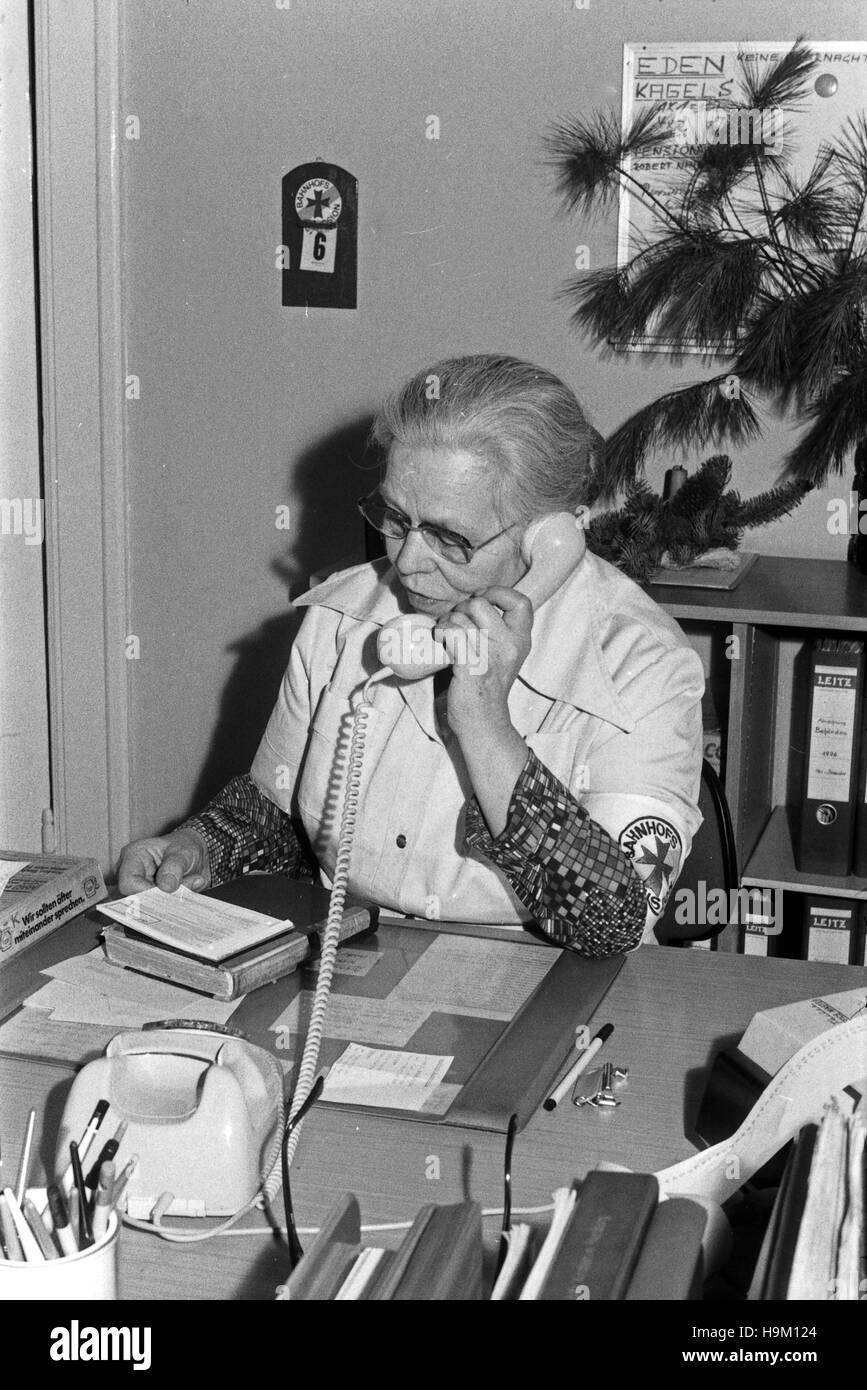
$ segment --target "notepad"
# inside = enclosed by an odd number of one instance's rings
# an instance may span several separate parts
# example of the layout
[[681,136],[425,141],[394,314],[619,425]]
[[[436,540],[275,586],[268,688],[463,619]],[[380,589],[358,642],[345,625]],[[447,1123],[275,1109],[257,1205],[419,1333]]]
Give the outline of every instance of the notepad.
[[198,893],[181,886],[172,894],[155,888],[101,905],[98,910],[135,932],[186,954],[211,962],[221,961],[293,929],[292,923]]

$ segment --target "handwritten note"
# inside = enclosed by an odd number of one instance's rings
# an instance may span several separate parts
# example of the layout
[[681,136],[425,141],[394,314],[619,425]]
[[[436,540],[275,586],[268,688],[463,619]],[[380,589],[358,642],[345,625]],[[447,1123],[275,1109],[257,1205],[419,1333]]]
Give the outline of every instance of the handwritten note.
[[515,1015],[545,977],[558,958],[557,953],[544,946],[538,947],[443,934],[437,937],[390,994],[389,1003],[424,1004],[431,1010],[508,1021]]
[[[333,993],[329,998],[323,1034],[329,1038],[369,1043],[387,1047],[403,1047],[428,1018],[430,1011],[426,1005],[370,999]],[[271,1030],[280,1035],[306,1033],[313,996],[311,992],[303,992],[295,998],[271,1025]]]
[[380,1050],[351,1043],[331,1069],[322,1092],[322,1100],[347,1104],[375,1106],[389,1109],[420,1110],[427,1105],[454,1060],[452,1056],[435,1056],[409,1052]]

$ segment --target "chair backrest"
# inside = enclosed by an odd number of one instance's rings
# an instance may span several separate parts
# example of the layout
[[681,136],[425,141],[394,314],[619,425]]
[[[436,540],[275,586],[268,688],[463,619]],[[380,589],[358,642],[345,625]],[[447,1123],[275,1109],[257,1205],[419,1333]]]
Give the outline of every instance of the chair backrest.
[[[662,916],[654,929],[660,944],[677,945],[686,941],[710,939],[718,934],[728,922],[728,913],[713,912],[714,922],[711,926],[694,921],[678,922],[675,917],[678,907],[678,890],[689,889],[693,894],[692,902],[700,908],[712,890],[724,889],[727,904],[732,902],[739,885],[737,854],[732,821],[722,782],[711,764],[705,758],[702,762],[699,807],[704,819],[692,843],[692,848]],[[684,899],[680,896],[681,915],[685,915],[682,906]]]

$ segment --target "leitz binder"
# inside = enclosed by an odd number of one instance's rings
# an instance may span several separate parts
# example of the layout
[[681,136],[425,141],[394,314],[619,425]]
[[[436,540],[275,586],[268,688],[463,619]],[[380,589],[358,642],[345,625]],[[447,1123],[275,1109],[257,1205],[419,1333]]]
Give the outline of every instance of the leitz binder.
[[795,852],[797,869],[802,872],[844,877],[852,871],[858,759],[858,737],[861,725],[864,676],[864,642],[821,638],[813,644],[810,667],[810,693],[804,782]]
[[857,900],[813,895],[804,895],[804,929],[803,952],[806,959],[817,962],[843,964],[857,963],[855,956],[858,923],[857,912],[859,904]]
[[860,753],[857,778],[853,862],[854,873],[867,880],[867,698],[862,691],[860,735]]

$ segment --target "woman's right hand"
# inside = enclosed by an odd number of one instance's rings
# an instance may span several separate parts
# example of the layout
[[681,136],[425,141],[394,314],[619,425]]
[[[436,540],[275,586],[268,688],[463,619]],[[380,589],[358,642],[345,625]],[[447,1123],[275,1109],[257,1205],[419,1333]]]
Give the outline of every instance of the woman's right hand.
[[174,892],[181,885],[197,892],[210,884],[210,873],[207,847],[203,839],[193,830],[179,829],[166,836],[156,836],[131,842],[122,850],[118,867],[117,883],[120,894],[125,896],[147,890],[156,886],[166,892]]

